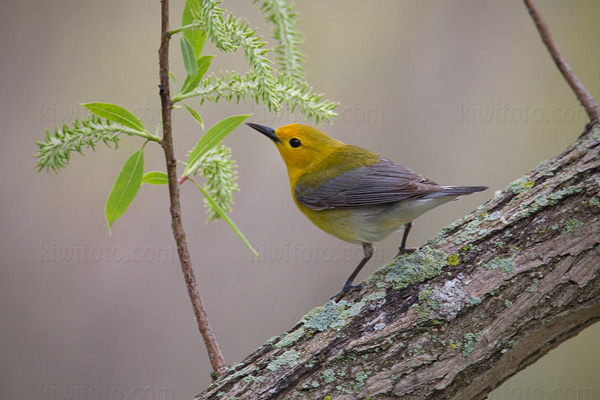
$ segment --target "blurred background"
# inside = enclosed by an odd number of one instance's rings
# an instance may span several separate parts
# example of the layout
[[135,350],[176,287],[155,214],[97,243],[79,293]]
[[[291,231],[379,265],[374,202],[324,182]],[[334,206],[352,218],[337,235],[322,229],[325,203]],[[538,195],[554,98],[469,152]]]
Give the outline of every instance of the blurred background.
[[[192,398],[210,383],[210,367],[185,288],[171,233],[166,187],[144,187],[109,236],[103,213],[105,200],[126,158],[142,144],[140,139],[124,137],[117,152],[102,146],[81,156],[74,153],[70,165],[58,173],[36,173],[32,157],[45,131],[88,115],[78,103],[93,101],[117,103],[133,111],[151,131],[160,121],[157,54],[159,39],[159,1],[32,1],[0,0],[0,58],[2,142],[0,149],[2,221],[0,235],[0,397],[8,399]],[[446,185],[488,185],[491,189],[439,208],[416,220],[408,245],[418,246],[544,160],[559,153],[583,131],[587,118],[546,52],[521,1],[400,1],[312,0],[299,3],[308,81],[328,98],[341,102],[334,124],[320,127],[339,140],[368,148]],[[344,243],[318,230],[299,212],[291,201],[286,170],[272,142],[243,126],[226,139],[238,163],[240,192],[236,193],[232,217],[260,253],[258,260],[221,220],[206,226],[201,194],[190,184],[182,188],[183,219],[201,292],[219,342],[228,363],[237,363],[271,337],[290,329],[307,311],[326,302],[338,290],[363,255],[360,247]],[[600,399],[600,326],[596,324],[498,388],[489,399]],[[566,59],[597,100],[600,96],[600,2],[593,0],[538,0],[538,5]],[[208,106],[199,108],[208,127],[229,115],[254,112],[251,122],[274,126],[305,120],[284,112],[278,116],[252,104]],[[185,111],[176,110],[174,127],[177,156],[183,160],[202,132]],[[269,37],[270,29],[252,2],[226,1],[222,5]],[[400,234],[376,245],[376,255],[359,276],[360,281],[395,256]],[[241,54],[221,55],[207,43],[205,54],[217,54],[210,71],[248,69]],[[158,146],[148,145],[145,170],[164,170],[163,152]],[[178,42],[173,41],[171,68],[182,82],[184,76]],[[172,2],[172,27],[178,26],[184,0]]]

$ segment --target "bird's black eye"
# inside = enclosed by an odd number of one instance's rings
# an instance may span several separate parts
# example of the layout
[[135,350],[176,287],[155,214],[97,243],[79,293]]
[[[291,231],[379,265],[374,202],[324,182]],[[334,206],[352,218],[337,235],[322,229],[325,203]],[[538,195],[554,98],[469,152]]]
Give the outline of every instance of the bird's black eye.
[[293,139],[290,139],[289,143],[292,148],[296,148],[300,146],[301,144],[300,140],[296,138],[291,138]]

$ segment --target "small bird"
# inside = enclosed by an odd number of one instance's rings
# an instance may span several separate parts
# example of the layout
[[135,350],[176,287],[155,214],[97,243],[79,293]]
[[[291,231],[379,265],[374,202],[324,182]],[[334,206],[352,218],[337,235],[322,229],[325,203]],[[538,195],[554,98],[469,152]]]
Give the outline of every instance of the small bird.
[[330,137],[319,129],[304,124],[291,124],[276,129],[253,123],[246,124],[274,141],[287,167],[292,197],[300,211],[322,230],[344,241],[363,245],[364,257],[346,281],[341,291],[330,298],[338,299],[348,291],[362,287],[352,283],[356,276],[373,255],[374,249],[372,244],[405,227],[397,256],[417,250],[405,246],[414,219],[426,212],[459,196],[487,190],[486,186],[441,186],[409,169],[363,148],[346,144]]

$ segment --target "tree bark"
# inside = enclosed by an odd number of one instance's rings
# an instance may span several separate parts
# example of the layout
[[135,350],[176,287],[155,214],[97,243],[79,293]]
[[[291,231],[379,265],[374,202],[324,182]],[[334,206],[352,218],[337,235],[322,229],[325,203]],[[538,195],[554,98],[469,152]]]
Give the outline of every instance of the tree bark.
[[380,399],[399,398],[422,399],[484,399],[494,388],[565,341],[600,319],[600,127],[589,127],[577,141],[555,158],[544,162],[466,217],[447,228],[415,253],[397,259],[374,273],[360,292],[353,292],[337,303],[330,302],[313,310],[288,332],[268,342],[235,366],[197,397],[204,399]]

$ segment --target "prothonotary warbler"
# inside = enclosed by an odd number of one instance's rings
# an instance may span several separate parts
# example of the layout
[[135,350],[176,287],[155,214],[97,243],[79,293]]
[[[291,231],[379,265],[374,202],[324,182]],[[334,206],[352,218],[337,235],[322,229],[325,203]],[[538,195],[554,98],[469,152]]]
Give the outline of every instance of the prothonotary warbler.
[[345,144],[308,125],[296,124],[287,125],[276,129],[248,122],[250,127],[265,135],[274,142],[287,167],[292,197],[300,211],[322,230],[344,241],[363,245],[364,257],[346,281],[341,291],[331,298],[339,298],[349,290],[361,287],[352,283],[358,273],[373,255],[373,243],[381,240],[404,226],[404,232],[397,256],[417,250],[406,248],[406,241],[414,219],[426,212],[459,196],[487,190],[486,186],[441,186],[407,168],[363,148]]

